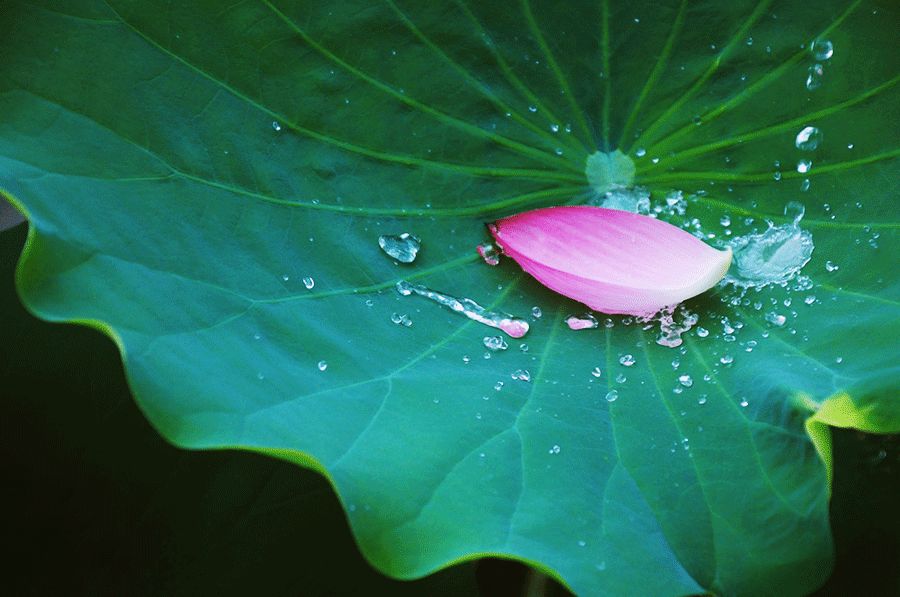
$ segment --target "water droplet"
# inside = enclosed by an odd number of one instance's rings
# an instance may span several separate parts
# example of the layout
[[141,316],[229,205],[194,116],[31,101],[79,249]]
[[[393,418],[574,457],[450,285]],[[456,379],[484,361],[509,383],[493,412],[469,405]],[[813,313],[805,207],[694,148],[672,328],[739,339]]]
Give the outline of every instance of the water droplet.
[[798,132],[795,138],[795,147],[804,151],[813,151],[818,147],[822,140],[822,136],[821,132],[818,128],[810,126],[806,126]]
[[368,299],[365,301],[365,305],[368,307],[372,307],[374,304],[374,300],[372,299]]
[[483,339],[483,343],[485,347],[494,352],[499,351],[504,351],[508,349],[508,344],[502,336],[485,336]]
[[315,285],[315,280],[311,277],[305,277],[301,280],[303,284],[306,289],[311,290],[313,289]]
[[732,267],[724,281],[743,288],[762,287],[771,284],[782,284],[793,278],[808,262],[814,249],[812,235],[798,226],[799,222],[803,215],[802,205],[792,201],[786,208],[786,215],[795,217],[793,223],[775,227],[770,225],[766,231],[735,238],[729,242],[734,254]]
[[807,178],[802,181],[801,186],[800,188],[801,192],[805,192],[809,190],[810,186],[810,180]]
[[839,356],[835,359],[836,364],[841,364],[843,361],[843,357]]
[[698,126],[702,125],[702,119],[699,115],[695,115],[692,119],[693,124],[697,125]]
[[626,354],[619,358],[619,363],[624,366],[629,367],[633,366],[636,362],[632,354]]
[[538,109],[536,105],[529,105],[528,108],[529,112],[534,113],[536,113]]
[[746,407],[750,404],[749,403],[746,398],[742,398],[740,402],[739,403],[741,407]]
[[416,258],[421,246],[421,242],[419,238],[406,232],[396,235],[381,235],[378,240],[379,247],[389,256],[394,259],[403,263],[412,263]]
[[704,394],[699,397],[697,401],[699,405],[703,405],[707,403],[707,396]]
[[705,328],[701,327],[698,327],[696,333],[698,337],[704,338],[708,336],[709,335],[709,331]]
[[319,371],[323,371],[323,372],[328,368],[328,364],[325,360],[321,360],[317,363],[317,367]]
[[572,330],[593,329],[599,326],[598,321],[592,314],[586,313],[579,315],[570,315],[565,320],[568,327]]
[[466,364],[470,363],[471,359],[468,355],[463,355],[462,359],[465,364]]
[[809,67],[806,82],[806,87],[808,91],[813,91],[821,87],[824,73],[824,69],[822,65],[817,63]]
[[726,354],[719,358],[720,363],[727,365],[733,363],[734,359],[731,355]]
[[559,454],[561,450],[560,446],[558,445],[553,445],[549,450],[550,455],[551,454]]
[[422,285],[412,284],[406,281],[401,281],[396,284],[397,289],[402,295],[407,296],[414,293],[437,303],[476,322],[501,330],[513,338],[519,338],[525,335],[529,330],[529,325],[527,321],[502,312],[489,311],[471,299],[465,298],[457,298],[450,295],[432,290]]
[[816,301],[816,296],[814,295],[810,295],[804,298],[804,303],[808,305],[813,305]]
[[538,319],[542,317],[542,311],[540,307],[537,306],[533,306],[531,311],[532,315],[535,319]]
[[731,225],[731,220],[729,216],[727,215],[723,215],[720,219],[720,225],[727,227]]
[[827,40],[815,40],[810,46],[810,50],[814,57],[818,61],[828,61],[833,55],[833,45],[831,41]]
[[638,148],[635,152],[636,157],[644,157],[646,154],[646,149],[642,147]]
[[288,274],[284,274],[281,276],[282,280],[286,282],[290,280],[290,278]]
[[494,245],[490,243],[484,243],[477,246],[476,250],[480,256],[481,256],[485,263],[491,266],[497,266],[500,262],[500,253]]
[[699,316],[682,307],[677,310],[671,306],[663,309],[657,314],[648,318],[639,318],[639,322],[658,321],[660,326],[660,331],[656,339],[656,344],[670,348],[674,348],[679,346],[683,343],[682,335],[690,330],[699,320]]
[[529,345],[526,343],[521,343],[519,346],[521,352],[525,353],[529,351]]
[[501,381],[497,381],[494,385],[493,387],[495,391],[501,391],[505,383]]
[[597,378],[601,377],[602,373],[600,367],[596,367],[591,371],[591,375],[596,378]]
[[839,266],[833,262],[829,260],[825,262],[825,267],[828,272],[833,272],[839,269]]
[[261,335],[259,332],[255,332],[253,336],[254,340],[260,340],[262,336]]
[[515,380],[527,382],[531,382],[531,375],[529,371],[524,369],[517,369],[511,374],[511,378]]
[[807,173],[811,170],[812,162],[809,160],[804,159],[799,161],[798,162],[796,168],[797,172],[803,174]]
[[265,375],[261,372],[257,372],[257,379],[259,380],[263,380],[265,379]]
[[772,311],[765,314],[765,320],[770,323],[776,326],[781,327],[785,324],[786,320],[785,316]]
[[586,541],[582,540],[578,540],[577,542],[578,546],[583,547],[587,546],[586,545]]
[[560,128],[559,124],[554,123],[550,125],[550,130],[554,133],[558,133],[560,129]]
[[685,374],[678,377],[678,380],[681,385],[685,387],[690,387],[693,385],[693,381],[690,375]]
[[275,132],[279,132],[283,129],[279,122],[275,121],[274,120],[271,124],[272,127]]
[[618,397],[619,396],[618,391],[613,389],[613,390],[608,391],[605,397],[608,402],[614,402]]
[[413,323],[407,314],[401,314],[394,312],[391,316],[391,320],[394,324],[401,325],[405,327],[411,327]]

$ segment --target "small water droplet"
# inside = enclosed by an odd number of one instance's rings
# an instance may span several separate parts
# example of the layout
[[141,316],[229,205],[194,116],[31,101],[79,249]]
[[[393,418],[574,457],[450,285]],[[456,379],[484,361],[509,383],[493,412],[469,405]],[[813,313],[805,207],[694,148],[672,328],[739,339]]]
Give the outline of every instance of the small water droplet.
[[807,173],[811,170],[812,162],[809,160],[804,159],[798,161],[796,168],[797,172],[803,174]]
[[500,336],[485,336],[483,339],[483,343],[485,347],[494,352],[499,351],[503,351],[508,349],[508,345],[504,338]]
[[476,250],[486,264],[493,266],[497,266],[500,262],[500,253],[493,243],[482,243],[476,247]]
[[633,366],[636,362],[632,354],[626,354],[619,358],[619,363],[624,366],[629,367]]
[[524,353],[528,352],[530,348],[528,344],[526,343],[521,343],[519,346],[520,351]]
[[781,327],[785,324],[786,320],[785,316],[772,311],[765,314],[765,320],[770,323],[776,326]]
[[558,454],[562,451],[559,445],[553,445],[549,450],[550,455],[551,454]]
[[534,113],[536,113],[538,109],[536,105],[529,105],[528,108],[529,112]]
[[532,315],[535,319],[538,319],[542,317],[542,311],[540,307],[537,306],[533,306],[531,311]]
[[813,305],[816,301],[816,296],[814,295],[810,295],[804,298],[804,303],[808,305]]
[[592,314],[586,313],[579,315],[570,315],[565,320],[568,327],[573,330],[593,329],[599,326],[598,321]]
[[693,378],[689,375],[685,374],[678,377],[678,380],[681,385],[685,387],[691,387],[693,384]]
[[381,235],[378,240],[379,247],[389,256],[394,259],[403,263],[412,263],[416,258],[421,246],[421,241],[418,237],[406,232],[396,235]]
[[468,355],[463,355],[462,359],[465,364],[466,364],[470,363],[471,359]]
[[825,267],[828,272],[833,272],[839,269],[839,266],[833,262],[829,260],[825,262]]
[[301,280],[303,284],[306,289],[311,290],[313,289],[315,285],[315,280],[311,277],[305,277]]
[[282,280],[286,282],[290,280],[290,278],[288,274],[284,274],[281,276]]
[[646,154],[646,149],[642,147],[638,148],[635,152],[636,157],[644,157]]
[[704,394],[699,397],[697,401],[699,405],[703,405],[707,403],[707,396]]
[[810,50],[814,57],[818,61],[828,61],[833,55],[833,43],[829,40],[815,40],[810,46]]
[[391,321],[395,324],[400,325],[404,327],[411,327],[413,323],[407,314],[402,314],[394,312],[391,316]]
[[328,367],[328,362],[324,360],[320,360],[317,364],[317,366],[318,370],[324,372]]
[[725,227],[727,227],[731,225],[731,220],[729,216],[727,215],[723,215],[720,219],[720,224]]
[[608,403],[609,402],[614,402],[618,397],[619,396],[618,391],[613,389],[613,390],[608,391],[605,397]]
[[597,378],[601,377],[602,373],[600,367],[596,367],[591,371],[591,375],[596,378]]
[[719,358],[720,363],[727,365],[733,363],[734,359],[731,355],[726,354]]
[[742,398],[739,404],[740,404],[741,407],[746,407],[750,404],[749,403],[746,398]]
[[818,128],[810,126],[806,126],[798,132],[795,138],[795,147],[804,151],[812,151],[817,149],[822,140],[822,136],[821,132]]
[[615,378],[615,381],[620,384],[624,384],[627,380],[627,377],[623,374],[625,373],[618,373]]
[[501,391],[505,383],[501,381],[497,381],[494,385],[493,387],[495,391]]
[[531,381],[531,375],[529,371],[524,369],[516,369],[511,375],[512,379],[520,381],[529,382]]
[[800,188],[801,192],[806,192],[809,190],[810,186],[810,180],[807,178],[802,181]]
[[806,82],[806,87],[808,91],[813,91],[821,87],[824,73],[824,69],[822,65],[817,63],[809,67]]
[[698,327],[696,332],[698,337],[704,338],[708,336],[709,335],[709,331],[705,328],[701,327]]
[[282,127],[280,123],[276,121],[271,122],[272,129],[276,132],[280,132],[282,129]]
[[560,129],[560,128],[559,124],[554,123],[550,125],[550,130],[554,133],[558,133]]

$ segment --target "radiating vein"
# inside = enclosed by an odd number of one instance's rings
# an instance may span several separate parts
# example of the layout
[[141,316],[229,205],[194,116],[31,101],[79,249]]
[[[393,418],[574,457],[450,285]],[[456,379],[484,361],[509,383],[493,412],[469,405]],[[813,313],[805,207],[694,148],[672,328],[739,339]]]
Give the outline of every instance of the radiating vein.
[[682,27],[687,4],[687,0],[681,0],[676,16],[663,48],[650,74],[633,106],[629,116],[624,125],[617,146],[622,147],[638,116],[645,100],[659,79],[667,63],[677,37]]
[[311,47],[324,57],[373,87],[400,102],[432,117],[442,123],[472,135],[477,138],[483,138],[503,146],[523,156],[544,164],[551,162],[562,168],[578,172],[571,162],[559,158],[550,152],[538,150],[532,147],[484,129],[431,107],[401,92],[349,63],[312,38],[305,30],[268,0],[259,0],[267,7],[287,26],[295,32]]
[[[715,151],[777,134],[831,115],[862,102],[894,86],[900,79],[900,74],[854,97],[825,108],[808,113],[788,120],[778,124],[725,138],[711,143],[697,146],[681,151],[659,163],[644,165],[638,168],[638,172],[649,171],[680,162],[692,157],[704,155]],[[663,148],[661,144],[653,146],[653,152],[658,154]]]
[[[733,182],[765,182],[773,180],[773,172],[757,173],[734,173],[718,171],[683,171],[660,174],[655,176],[638,176],[639,182],[643,184],[653,184],[689,181],[705,181],[709,180]],[[833,172],[848,170],[872,163],[893,158],[900,156],[900,148],[857,159],[818,166],[814,166],[809,172],[802,173],[794,171],[782,173],[782,179],[808,178]]]
[[[421,158],[403,154],[396,154],[373,149],[323,133],[313,130],[293,121],[288,117],[265,106],[243,92],[209,73],[154,40],[119,15],[121,22],[150,44],[174,60],[280,123],[284,127],[308,137],[346,151],[381,161],[409,166],[414,166],[451,171],[479,176],[496,177],[517,177],[524,174],[526,178],[550,180],[566,180],[572,182],[580,182],[584,179],[580,172],[576,175],[546,170],[497,168],[474,166]],[[540,178],[531,178],[537,174]],[[569,165],[569,170],[575,170]]]
[[589,141],[593,137],[582,110],[577,103],[567,79],[562,72],[535,19],[530,6],[530,0],[522,0],[522,7],[529,29],[537,42],[549,66],[565,95],[577,124],[585,136]]
[[[700,116],[700,121],[707,123],[736,107],[772,83],[778,80],[782,75],[808,55],[808,49],[801,49],[776,68],[768,72],[762,77],[726,101]],[[648,148],[648,151],[658,155],[660,151],[665,151],[676,140],[695,128],[693,122],[684,125]],[[815,39],[826,37],[835,29],[858,7],[862,0],[855,0],[846,10],[829,24]]]
[[601,45],[602,65],[604,81],[604,90],[602,102],[602,112],[601,117],[603,138],[605,150],[608,152],[612,151],[610,144],[610,118],[611,96],[611,56],[609,22],[610,18],[609,9],[609,0],[601,0]]
[[557,146],[562,143],[576,150],[580,153],[583,149],[577,141],[568,136],[553,136],[548,133],[548,129],[537,125],[501,99],[487,86],[464,67],[452,58],[426,35],[412,20],[408,15],[399,8],[393,0],[385,0],[411,33],[434,52],[469,83],[475,89],[504,113],[545,140],[553,146]]
[[[485,45],[494,57],[507,81],[532,105],[536,108],[537,113],[542,115],[551,124],[562,124],[562,120],[548,107],[540,99],[514,72],[497,48],[494,41],[478,19],[462,0],[454,0],[461,10],[477,29]],[[592,151],[591,136],[581,141],[583,148],[587,151]]]
[[666,124],[673,115],[704,86],[709,79],[718,69],[721,64],[730,54],[735,47],[739,45],[746,36],[749,30],[763,14],[772,0],[760,0],[756,7],[732,37],[713,60],[704,72],[686,92],[674,102],[648,127],[643,131],[639,137],[630,147],[628,153],[636,146],[641,146],[647,139],[651,138],[658,129]]

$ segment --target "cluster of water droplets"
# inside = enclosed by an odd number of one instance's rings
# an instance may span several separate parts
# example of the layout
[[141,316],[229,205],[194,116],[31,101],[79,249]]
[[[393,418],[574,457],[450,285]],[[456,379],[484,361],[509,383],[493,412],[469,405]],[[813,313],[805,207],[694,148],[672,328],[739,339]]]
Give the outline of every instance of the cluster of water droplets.
[[825,72],[825,64],[832,58],[834,51],[833,43],[828,40],[814,40],[810,46],[810,52],[815,62],[808,68],[806,81],[805,85],[807,90],[812,91],[819,89],[822,86]]

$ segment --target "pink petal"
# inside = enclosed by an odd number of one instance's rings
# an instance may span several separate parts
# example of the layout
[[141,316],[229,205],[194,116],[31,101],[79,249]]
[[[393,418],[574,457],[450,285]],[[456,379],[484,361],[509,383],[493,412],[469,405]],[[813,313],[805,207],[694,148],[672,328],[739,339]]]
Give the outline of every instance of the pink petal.
[[654,218],[618,210],[586,206],[540,208],[505,218],[491,225],[490,230],[503,252],[544,285],[595,310],[611,314],[651,315],[664,307],[671,306],[710,289],[723,278],[731,263],[732,250],[719,251],[679,228]]

